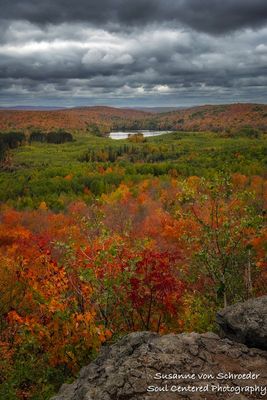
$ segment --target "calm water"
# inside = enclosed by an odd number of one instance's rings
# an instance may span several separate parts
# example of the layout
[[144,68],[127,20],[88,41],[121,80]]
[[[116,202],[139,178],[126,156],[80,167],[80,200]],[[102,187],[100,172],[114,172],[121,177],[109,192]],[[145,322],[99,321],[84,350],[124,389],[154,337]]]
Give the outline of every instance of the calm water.
[[161,135],[173,132],[171,131],[156,131],[145,130],[141,131],[123,132],[120,131],[116,132],[111,132],[109,135],[110,138],[115,139],[127,139],[129,135],[133,135],[138,133],[142,133],[144,137],[158,136]]

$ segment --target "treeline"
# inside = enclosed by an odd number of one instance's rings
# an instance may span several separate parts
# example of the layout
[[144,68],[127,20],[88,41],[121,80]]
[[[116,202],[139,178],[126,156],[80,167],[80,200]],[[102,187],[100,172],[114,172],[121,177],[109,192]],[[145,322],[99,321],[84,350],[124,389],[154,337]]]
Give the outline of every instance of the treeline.
[[244,137],[253,138],[259,138],[262,132],[260,130],[253,127],[249,125],[245,126],[244,126],[241,128],[240,129],[228,130],[229,135],[228,136]]
[[175,160],[179,158],[181,152],[174,144],[170,145],[154,145],[150,143],[146,143],[142,144],[141,143],[135,144],[125,144],[118,146],[104,146],[98,149],[90,149],[81,157],[81,161],[90,162],[114,162],[119,160],[133,162],[143,162],[152,163],[159,162],[167,160]]
[[0,134],[0,162],[2,162],[5,158],[6,154],[9,149],[13,149],[18,147],[22,145],[26,140],[26,137],[24,133],[18,132],[7,132],[9,133],[4,133]]
[[145,118],[141,120],[128,120],[112,121],[112,130],[116,131],[116,130],[120,131],[135,130],[133,131],[144,130],[173,130],[174,126],[173,122],[167,119],[163,121],[159,117],[161,114],[158,115],[156,114],[151,117]]
[[49,143],[60,144],[73,141],[73,137],[72,134],[63,130],[57,130],[59,131],[55,131],[46,133],[39,131],[34,131],[30,134],[29,141],[30,143],[33,142]]
[[0,162],[4,162],[8,149],[14,149],[24,144],[34,142],[49,143],[60,144],[73,141],[73,137],[71,133],[61,130],[52,132],[46,133],[40,131],[36,131],[32,132],[28,138],[26,136],[23,132],[19,132],[13,131],[5,133],[0,133]]

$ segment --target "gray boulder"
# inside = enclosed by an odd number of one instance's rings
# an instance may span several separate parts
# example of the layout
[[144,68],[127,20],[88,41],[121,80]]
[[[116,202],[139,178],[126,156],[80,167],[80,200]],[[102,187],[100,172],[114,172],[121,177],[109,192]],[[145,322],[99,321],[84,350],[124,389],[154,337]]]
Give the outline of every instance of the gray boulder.
[[[267,352],[256,349],[250,349],[243,344],[220,338],[213,333],[197,334],[198,333],[160,335],[149,332],[138,332],[129,334],[112,346],[104,346],[98,358],[87,366],[82,369],[78,378],[73,384],[63,385],[60,391],[52,400],[180,400],[185,400],[248,399],[263,399],[267,394],[266,390],[267,374]],[[251,387],[255,390],[248,392],[246,387]]]
[[238,342],[243,343],[250,347],[254,347],[267,350],[267,296],[262,296],[262,297],[251,299],[243,303],[239,303],[228,307],[218,312],[216,318],[218,325],[220,326],[222,335]]

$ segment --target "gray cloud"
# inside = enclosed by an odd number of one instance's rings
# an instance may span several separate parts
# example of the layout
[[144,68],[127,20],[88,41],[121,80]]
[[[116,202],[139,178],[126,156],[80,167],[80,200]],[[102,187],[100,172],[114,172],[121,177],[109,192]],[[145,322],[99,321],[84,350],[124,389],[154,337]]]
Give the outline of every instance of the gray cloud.
[[266,102],[267,50],[267,2],[258,0],[175,0],[139,0],[133,1],[123,0],[75,1],[62,0],[41,2],[30,0],[7,2],[0,0],[2,20],[0,27],[0,105],[18,102],[59,102],[63,104],[90,104],[102,103],[120,105],[133,103],[185,105],[192,103],[248,101]]
[[257,27],[261,24],[265,23],[267,18],[267,4],[265,0],[152,0],[100,0],[96,1],[80,0],[48,0],[44,1],[28,0],[15,0],[8,2],[5,0],[1,0],[0,4],[2,16],[6,19],[15,20],[25,20],[39,24],[50,24],[66,22],[85,22],[95,24],[106,24],[117,23],[125,25],[141,25],[154,22],[171,21],[185,24],[194,29],[206,32],[220,33],[226,32],[244,27]]

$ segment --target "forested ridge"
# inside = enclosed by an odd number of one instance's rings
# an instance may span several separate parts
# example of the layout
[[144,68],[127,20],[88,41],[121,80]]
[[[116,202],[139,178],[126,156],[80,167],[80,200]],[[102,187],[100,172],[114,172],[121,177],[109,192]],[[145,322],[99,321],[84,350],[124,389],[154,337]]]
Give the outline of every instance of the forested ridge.
[[97,106],[99,107],[88,107],[58,110],[54,111],[38,111],[0,110],[0,131],[6,131],[23,129],[29,132],[33,129],[39,128],[46,131],[58,129],[74,130],[86,132],[99,132],[104,135],[112,130],[127,129],[167,129],[187,131],[211,131],[226,132],[234,134],[236,130],[246,126],[250,126],[257,129],[266,130],[267,124],[267,105],[259,104],[228,104],[224,105],[212,105],[202,106],[162,113],[158,113],[148,112],[130,109],[125,109]]

